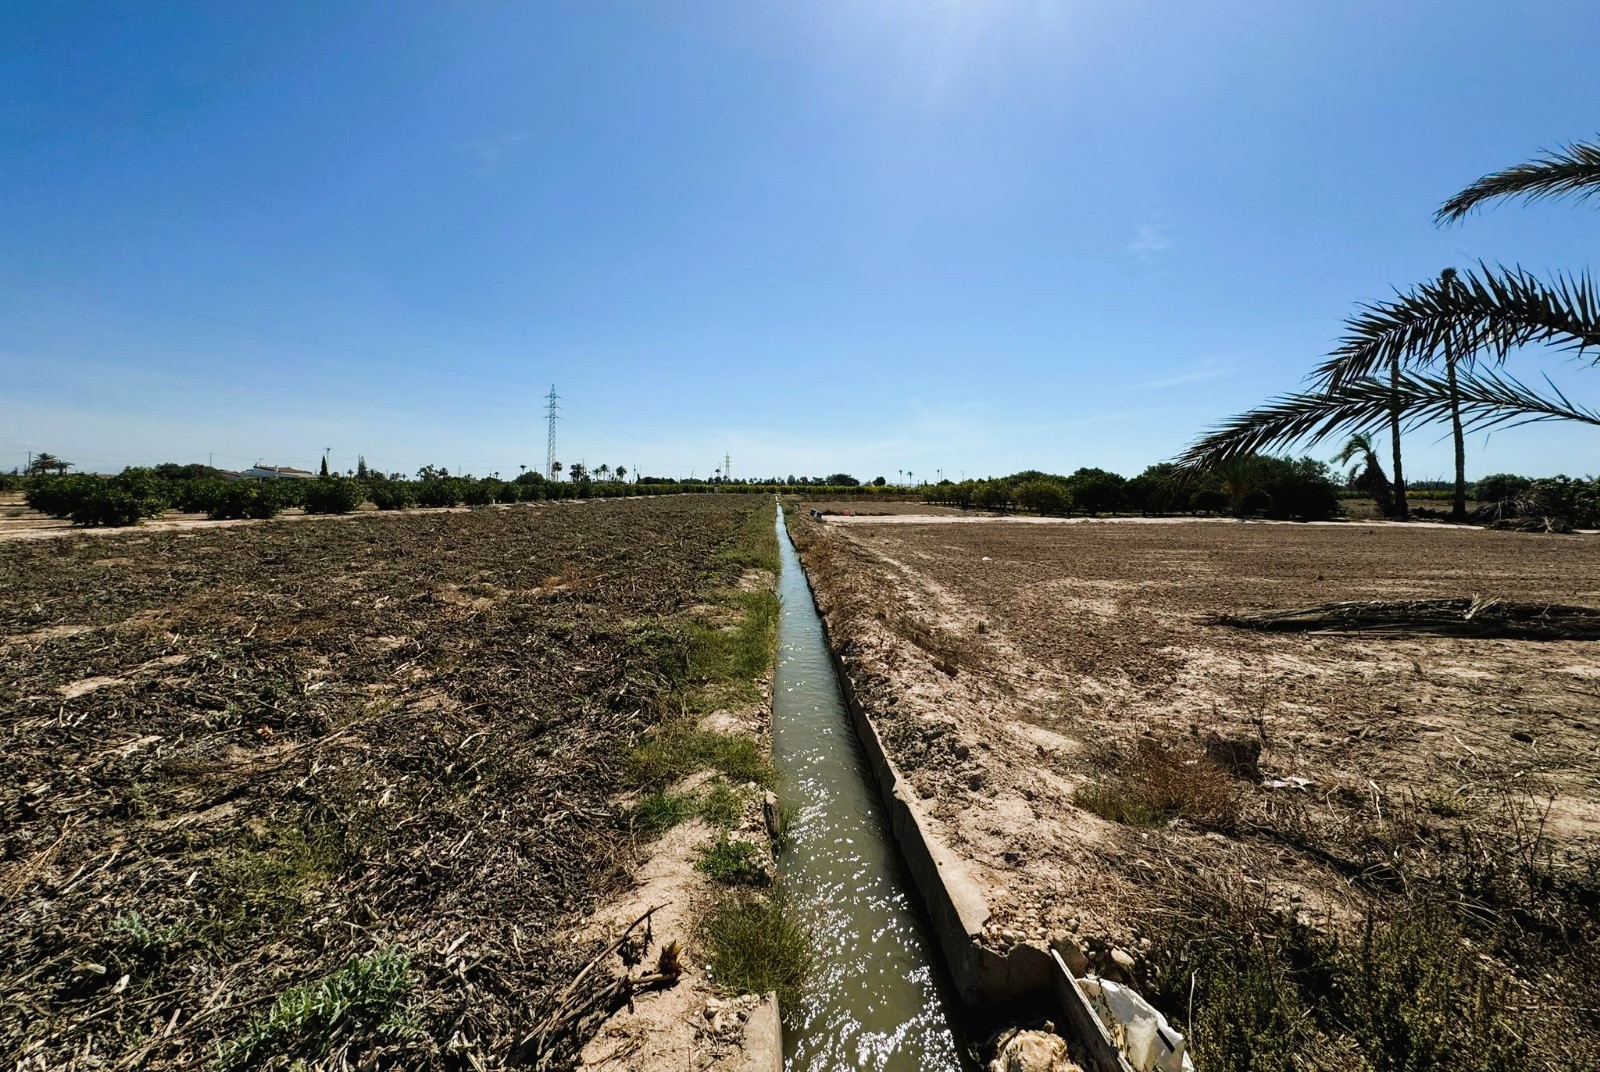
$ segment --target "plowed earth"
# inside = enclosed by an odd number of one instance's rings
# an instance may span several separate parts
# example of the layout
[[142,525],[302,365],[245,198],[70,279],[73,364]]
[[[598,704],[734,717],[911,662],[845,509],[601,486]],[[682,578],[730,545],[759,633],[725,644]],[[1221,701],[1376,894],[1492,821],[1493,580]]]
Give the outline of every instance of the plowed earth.
[[643,623],[685,611],[703,584],[734,584],[739,572],[715,552],[755,503],[708,496],[198,530],[0,544],[0,862],[0,1064],[26,1069],[203,1067],[262,1020],[279,994],[386,949],[410,959],[403,984],[339,1017],[323,1011],[271,1036],[255,1062],[483,1069],[538,1058],[526,1045],[550,999],[598,949],[569,940],[568,929],[624,884],[636,851],[614,806],[627,745],[658,716],[652,704],[663,683],[632,638]]
[[[1449,844],[1467,828],[1579,878],[1600,859],[1600,645],[1589,642],[1256,633],[1205,623],[1213,615],[1342,600],[1479,596],[1600,606],[1600,539],[1382,525],[1309,526],[1201,523],[948,523],[855,519],[799,522],[808,574],[861,700],[940,829],[987,892],[993,913],[986,939],[997,945],[1071,938],[1082,946],[1139,950],[1163,907],[1179,906],[1199,876],[1223,876],[1280,905],[1309,905],[1338,917],[1386,894],[1384,862],[1399,815],[1406,817],[1404,848]],[[1075,793],[1103,772],[1108,756],[1134,754],[1141,739],[1197,744],[1210,735],[1260,750],[1259,777],[1238,779],[1239,820],[1223,829],[1180,821],[1148,827],[1109,821],[1075,804]],[[1540,965],[1520,965],[1529,986],[1539,986]],[[1596,1004],[1567,993],[1539,999]]]

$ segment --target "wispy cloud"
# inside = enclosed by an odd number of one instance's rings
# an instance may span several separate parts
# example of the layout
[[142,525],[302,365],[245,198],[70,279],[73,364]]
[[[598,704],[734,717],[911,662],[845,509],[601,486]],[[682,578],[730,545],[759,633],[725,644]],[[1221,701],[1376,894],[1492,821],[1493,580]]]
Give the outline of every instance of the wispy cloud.
[[1232,366],[1222,365],[1212,362],[1205,362],[1200,367],[1182,371],[1175,371],[1167,375],[1142,382],[1138,387],[1146,389],[1163,389],[1218,378],[1231,374],[1234,370]]
[[1160,224],[1151,223],[1139,226],[1136,238],[1125,247],[1142,260],[1151,258],[1171,248],[1172,240],[1165,226]]
[[534,137],[534,132],[530,130],[519,130],[472,146],[471,151],[478,161],[483,172],[488,173],[497,169],[506,153],[518,145]]

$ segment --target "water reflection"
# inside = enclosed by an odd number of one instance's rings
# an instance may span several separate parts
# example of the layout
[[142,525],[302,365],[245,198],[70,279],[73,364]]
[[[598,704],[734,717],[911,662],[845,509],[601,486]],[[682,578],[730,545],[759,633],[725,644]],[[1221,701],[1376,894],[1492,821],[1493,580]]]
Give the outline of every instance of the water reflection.
[[931,965],[937,953],[905,893],[903,872],[875,789],[864,767],[825,648],[820,624],[795,553],[780,521],[782,615],[774,708],[774,754],[783,777],[782,802],[798,809],[780,865],[785,885],[812,927],[817,946],[817,964],[798,1008],[784,1008],[786,1065],[790,1072],[953,1070],[974,1068],[950,1024],[955,1005]]

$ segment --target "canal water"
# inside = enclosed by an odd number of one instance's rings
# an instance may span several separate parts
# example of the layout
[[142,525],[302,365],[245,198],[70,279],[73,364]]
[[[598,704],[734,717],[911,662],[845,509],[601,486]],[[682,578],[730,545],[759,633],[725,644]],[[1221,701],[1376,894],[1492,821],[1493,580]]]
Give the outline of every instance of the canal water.
[[812,595],[780,513],[777,524],[781,559],[779,649],[774,701],[774,756],[781,778],[780,802],[795,813],[778,866],[784,887],[813,932],[816,964],[797,1008],[783,1008],[786,1072],[971,1070],[977,1067],[956,1028],[958,1004],[943,979],[936,946],[917,912],[878,792],[857,742],[827,651]]

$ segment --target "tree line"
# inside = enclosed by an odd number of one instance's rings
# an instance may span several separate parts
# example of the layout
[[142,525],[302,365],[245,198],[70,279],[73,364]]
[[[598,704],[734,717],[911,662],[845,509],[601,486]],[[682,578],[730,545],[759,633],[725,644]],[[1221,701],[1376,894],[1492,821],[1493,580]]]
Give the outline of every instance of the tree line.
[[369,470],[363,461],[351,475],[323,475],[315,478],[238,479],[205,465],[166,463],[153,467],[129,467],[113,477],[67,473],[73,464],[44,454],[51,461],[47,467],[30,467],[30,475],[14,474],[0,479],[0,488],[23,488],[28,507],[82,526],[129,526],[172,510],[217,520],[270,518],[291,507],[322,514],[351,513],[368,503],[383,511],[417,508],[481,507],[547,500],[608,498],[702,492],[768,494],[795,491],[831,496],[905,495],[906,489],[849,482],[835,485],[804,477],[805,483],[689,481],[644,477],[626,483],[627,468],[564,466],[567,479],[553,480],[526,469],[513,479],[451,475],[446,467],[427,465],[412,478]]

